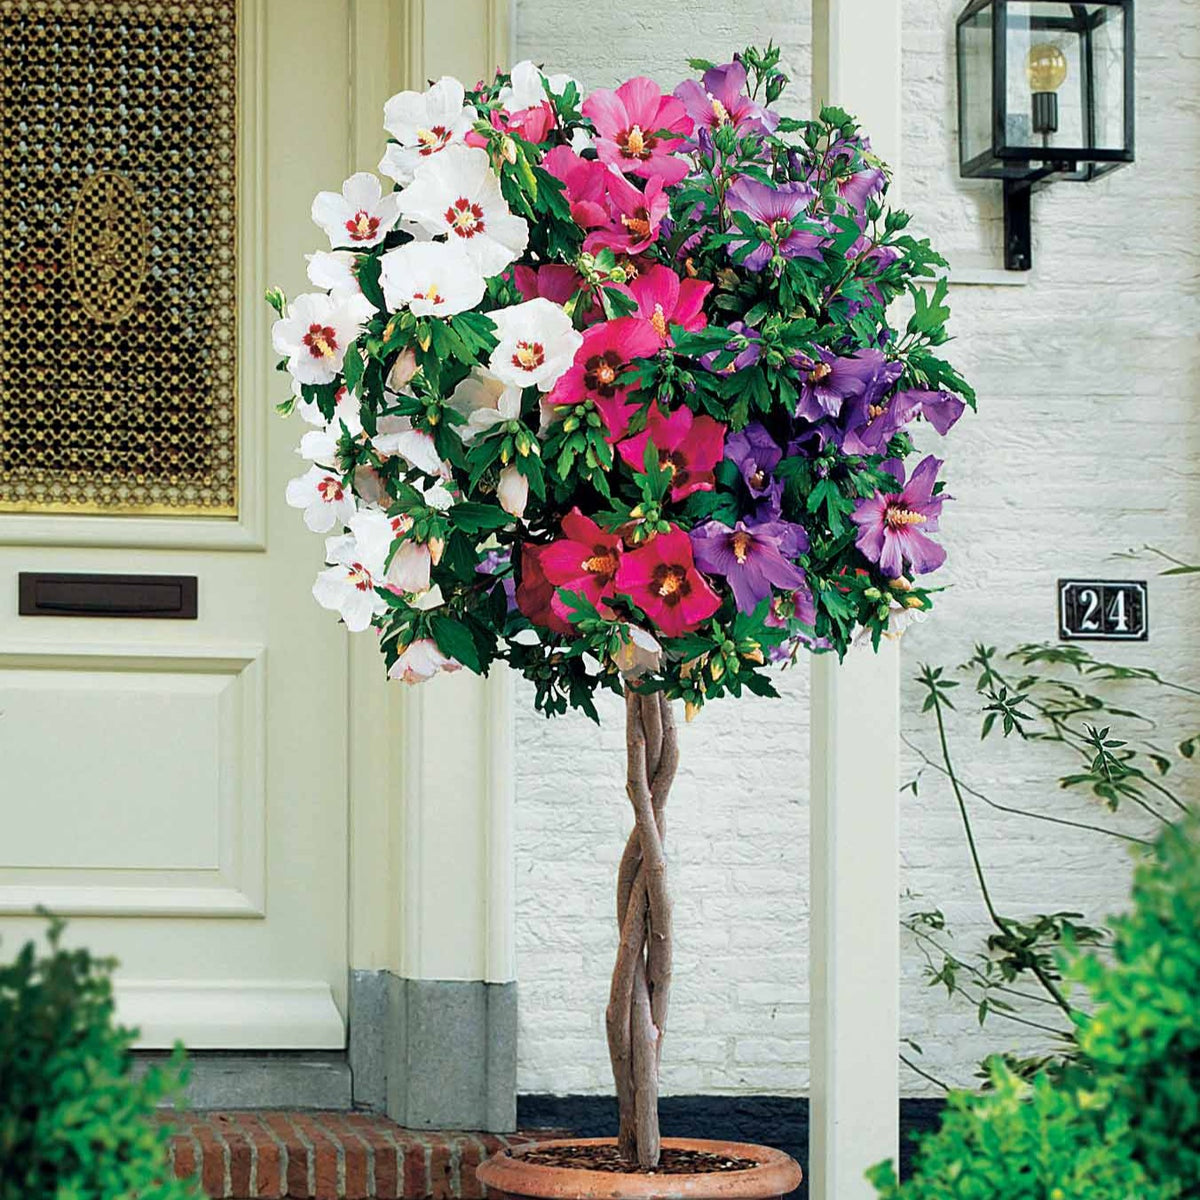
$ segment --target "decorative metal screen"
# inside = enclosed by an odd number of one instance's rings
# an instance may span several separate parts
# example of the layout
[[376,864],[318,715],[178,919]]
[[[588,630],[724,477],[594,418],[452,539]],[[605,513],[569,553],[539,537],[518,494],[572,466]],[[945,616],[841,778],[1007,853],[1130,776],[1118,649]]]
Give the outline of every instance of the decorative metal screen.
[[0,509],[11,511],[228,515],[236,512],[237,427],[235,302],[236,0],[146,0],[114,4],[81,0],[0,0],[0,492]]

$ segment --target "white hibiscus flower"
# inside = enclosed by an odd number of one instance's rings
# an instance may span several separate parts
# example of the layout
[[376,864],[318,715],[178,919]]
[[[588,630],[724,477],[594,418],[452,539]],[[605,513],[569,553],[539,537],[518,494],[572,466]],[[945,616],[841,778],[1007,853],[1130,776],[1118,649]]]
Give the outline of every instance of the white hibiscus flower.
[[359,256],[348,250],[320,251],[306,255],[308,278],[315,287],[327,290],[337,297],[361,295],[361,288],[353,270]]
[[345,425],[347,430],[354,437],[362,433],[360,414],[361,403],[358,397],[343,385],[335,392],[335,406],[333,418],[328,422],[316,402],[303,400],[297,387],[296,392],[297,398],[296,411],[308,424],[324,428],[339,423]]
[[454,243],[430,242],[410,242],[388,252],[382,258],[380,281],[388,309],[393,312],[407,306],[416,316],[445,317],[472,309],[482,300],[487,286],[476,265],[463,249]]
[[412,527],[412,518],[402,514],[390,516],[380,509],[370,509],[358,512],[350,521],[350,530],[355,539],[360,560],[369,566],[378,586],[391,588],[404,593],[420,593],[429,590],[432,555],[429,546],[409,540],[402,542],[388,564],[393,543]]
[[414,428],[410,418],[403,416],[384,416],[377,421],[377,432],[371,443],[378,454],[385,458],[397,455],[404,459],[412,466],[428,475],[443,476],[448,473],[437,451],[433,438],[428,434]]
[[[325,466],[337,466],[337,449],[345,433],[357,439],[363,432],[360,414],[360,399],[343,386],[336,394],[336,403],[333,418],[327,423],[321,421],[322,427],[308,431],[303,435],[298,451],[301,457]],[[317,405],[313,404],[306,406],[317,410],[318,418],[321,414]]]
[[500,472],[497,489],[497,498],[505,511],[518,520],[523,518],[528,499],[529,487],[528,478],[520,472],[516,465],[510,465]]
[[443,671],[451,672],[461,669],[461,664],[442,653],[430,638],[415,639],[399,656],[388,672],[388,677],[412,685],[426,681]]
[[445,75],[425,92],[405,91],[390,98],[384,106],[384,127],[395,141],[389,145],[378,169],[403,186],[411,181],[418,165],[452,144],[461,144],[476,120],[476,109],[464,104],[465,96],[462,82]]
[[362,296],[332,296],[319,293],[298,295],[290,304],[286,315],[275,322],[272,328],[274,350],[288,358],[288,370],[300,384],[318,385],[332,382],[341,370],[347,348],[361,335],[364,326],[373,313],[373,306]]
[[476,366],[471,368],[471,373],[458,384],[447,403],[467,419],[466,425],[456,427],[463,442],[467,443],[500,422],[518,418],[521,410],[521,387],[507,384],[485,368]]
[[515,65],[511,71],[511,85],[501,89],[498,98],[507,113],[514,113],[539,105],[548,99],[542,80],[548,84],[551,94],[559,98],[564,94],[569,84],[574,82],[578,93],[582,95],[581,85],[568,74],[562,73],[545,76],[532,61],[526,60]]
[[571,366],[576,352],[582,344],[582,336],[573,326],[562,307],[543,297],[490,313],[499,341],[488,362],[491,370],[502,382],[521,388],[535,384],[544,392],[550,391],[561,375]]
[[306,474],[290,481],[286,489],[286,501],[289,506],[304,510],[304,522],[312,532],[325,533],[347,525],[355,513],[356,507],[352,492],[343,483],[339,475],[315,464]]
[[326,561],[331,565],[317,576],[312,589],[313,597],[324,607],[338,612],[350,632],[361,632],[370,627],[372,618],[387,611],[387,603],[377,592],[382,574],[382,563],[376,559],[368,561],[352,534],[326,539]]
[[487,152],[483,148],[453,145],[423,162],[417,169],[413,182],[399,194],[401,213],[435,235],[447,234],[448,240],[463,248],[486,278],[499,274],[523,252],[528,242],[528,225],[523,219],[512,214],[501,193],[499,181],[491,166]]
[[379,178],[368,172],[358,172],[344,182],[341,193],[320,192],[312,203],[312,220],[327,233],[332,247],[370,248],[382,242],[399,218],[398,198],[394,191],[384,195]]

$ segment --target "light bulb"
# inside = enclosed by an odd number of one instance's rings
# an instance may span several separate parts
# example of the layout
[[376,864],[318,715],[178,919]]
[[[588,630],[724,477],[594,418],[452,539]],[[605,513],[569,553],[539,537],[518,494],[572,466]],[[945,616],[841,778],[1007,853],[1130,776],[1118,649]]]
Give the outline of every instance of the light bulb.
[[1068,73],[1068,64],[1065,54],[1058,46],[1051,44],[1039,44],[1032,47],[1027,57],[1026,70],[1031,89],[1035,93],[1056,92],[1066,80]]

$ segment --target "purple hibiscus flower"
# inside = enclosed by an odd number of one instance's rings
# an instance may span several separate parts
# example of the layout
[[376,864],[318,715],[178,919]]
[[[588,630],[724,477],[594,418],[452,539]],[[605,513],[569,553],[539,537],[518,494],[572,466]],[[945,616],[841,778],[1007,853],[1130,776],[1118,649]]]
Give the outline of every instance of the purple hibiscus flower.
[[[784,182],[774,187],[742,176],[726,192],[726,203],[732,211],[744,213],[769,229],[769,238],[754,249],[740,264],[749,270],[757,273],[766,267],[777,252],[786,258],[802,257],[822,261],[820,247],[823,239],[820,235],[792,228],[792,220],[805,214],[816,193],[812,187],[803,182]],[[747,243],[740,241],[729,243],[727,249],[732,256]]]
[[[712,351],[700,356],[698,362],[708,370],[724,375],[732,373],[750,366],[757,362],[761,353],[761,336],[758,331],[740,321],[733,321],[728,327],[731,332],[745,338],[747,342],[731,363],[718,369],[714,367],[714,363],[725,351]],[[737,350],[736,339],[731,339],[727,346],[727,350]]]
[[798,354],[793,361],[801,375],[801,395],[796,415],[816,422],[825,417],[837,417],[846,401],[862,396],[885,363],[884,355],[879,350],[865,349],[847,357],[840,356],[822,347],[817,347],[817,358]]
[[784,544],[796,545],[795,527],[785,523],[764,523],[751,527],[741,520],[732,529],[717,521],[710,521],[690,531],[696,565],[702,571],[728,578],[738,609],[743,612],[753,612],[772,592],[772,585],[785,590],[793,590],[805,586],[805,574],[784,556]]
[[781,449],[762,424],[758,422],[752,422],[744,428],[728,436],[725,445],[725,457],[736,465],[751,495],[756,498],[766,496],[770,490],[772,482],[771,474],[783,456]]
[[893,461],[884,464],[885,469],[897,478],[902,487],[898,493],[876,493],[874,497],[859,502],[851,518],[859,528],[855,545],[871,562],[876,562],[887,577],[901,578],[906,561],[917,574],[929,573],[942,565],[946,556],[945,550],[925,535],[936,531],[945,496],[934,496],[933,489],[941,461],[931,455],[922,460],[905,485],[903,464]]
[[912,389],[898,394],[892,399],[892,405],[899,407],[905,415],[904,423],[920,415],[940,434],[944,436],[962,415],[965,409],[965,402],[948,392],[923,389]]
[[861,394],[844,405],[835,439],[845,453],[860,455],[882,454],[889,439],[912,418],[904,406],[897,407],[894,396],[888,401],[886,394],[898,380],[903,372],[903,364],[897,361],[884,361]]
[[700,81],[687,80],[674,89],[674,96],[682,102],[698,131],[707,131],[725,124],[732,124],[740,134],[772,132],[778,124],[779,115],[754,103],[746,93],[746,70],[740,62],[736,61],[707,70]]

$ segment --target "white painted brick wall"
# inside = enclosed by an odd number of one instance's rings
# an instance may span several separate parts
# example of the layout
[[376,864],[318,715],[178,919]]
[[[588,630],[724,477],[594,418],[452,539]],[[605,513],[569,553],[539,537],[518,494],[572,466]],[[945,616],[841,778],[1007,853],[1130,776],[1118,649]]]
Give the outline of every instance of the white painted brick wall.
[[[1197,558],[1200,353],[1195,344],[1200,193],[1200,8],[1159,1],[1139,13],[1139,163],[1096,186],[1062,185],[1035,198],[1036,269],[1027,288],[956,288],[953,357],[979,389],[981,413],[960,425],[948,447],[954,504],[944,521],[951,562],[938,614],[906,640],[906,678],[919,660],[961,662],[976,637],[1002,646],[1053,637],[1054,582],[1061,573],[1128,574],[1133,569],[1109,556],[1147,541]],[[808,1084],[807,880],[808,678],[801,669],[783,676],[784,700],[716,704],[683,733],[681,774],[671,801],[669,839],[676,902],[677,978],[663,1072],[666,1092],[804,1094]],[[620,703],[604,703],[602,729],[574,716],[548,723],[532,712],[530,691],[518,690],[518,939],[521,1004],[519,1088],[527,1093],[610,1091],[602,1021],[614,943],[612,881],[629,822],[623,787]],[[748,41],[780,41],[797,82],[792,108],[807,108],[809,23],[807,4],[791,5],[787,20],[771,0],[584,4],[567,0],[517,0],[516,52],[599,87],[641,70],[669,85],[683,75],[686,55],[719,58]],[[1002,228],[998,186],[967,184],[957,178],[952,28],[961,0],[904,0],[905,204],[952,260],[995,258]],[[995,874],[999,902],[1016,913],[1076,907],[1102,913],[1121,903],[1127,870],[1120,846],[983,813],[977,819],[983,855]],[[930,779],[903,801],[904,886],[941,905],[965,934],[979,928],[980,912],[951,798]],[[905,950],[904,1032],[923,1044],[927,1068],[967,1083],[981,1054],[1015,1041],[998,1022],[982,1037],[974,1018],[924,986],[917,954]],[[975,784],[1007,803],[1030,802],[1064,815],[1089,813],[1089,802],[1061,795],[1010,745],[978,746],[977,733],[963,729],[963,763]],[[1200,624],[1186,584],[1152,583],[1153,642],[1128,656],[1197,682],[1188,647]],[[906,687],[906,726],[921,735],[914,689]],[[906,1072],[907,1095],[930,1090]]]

